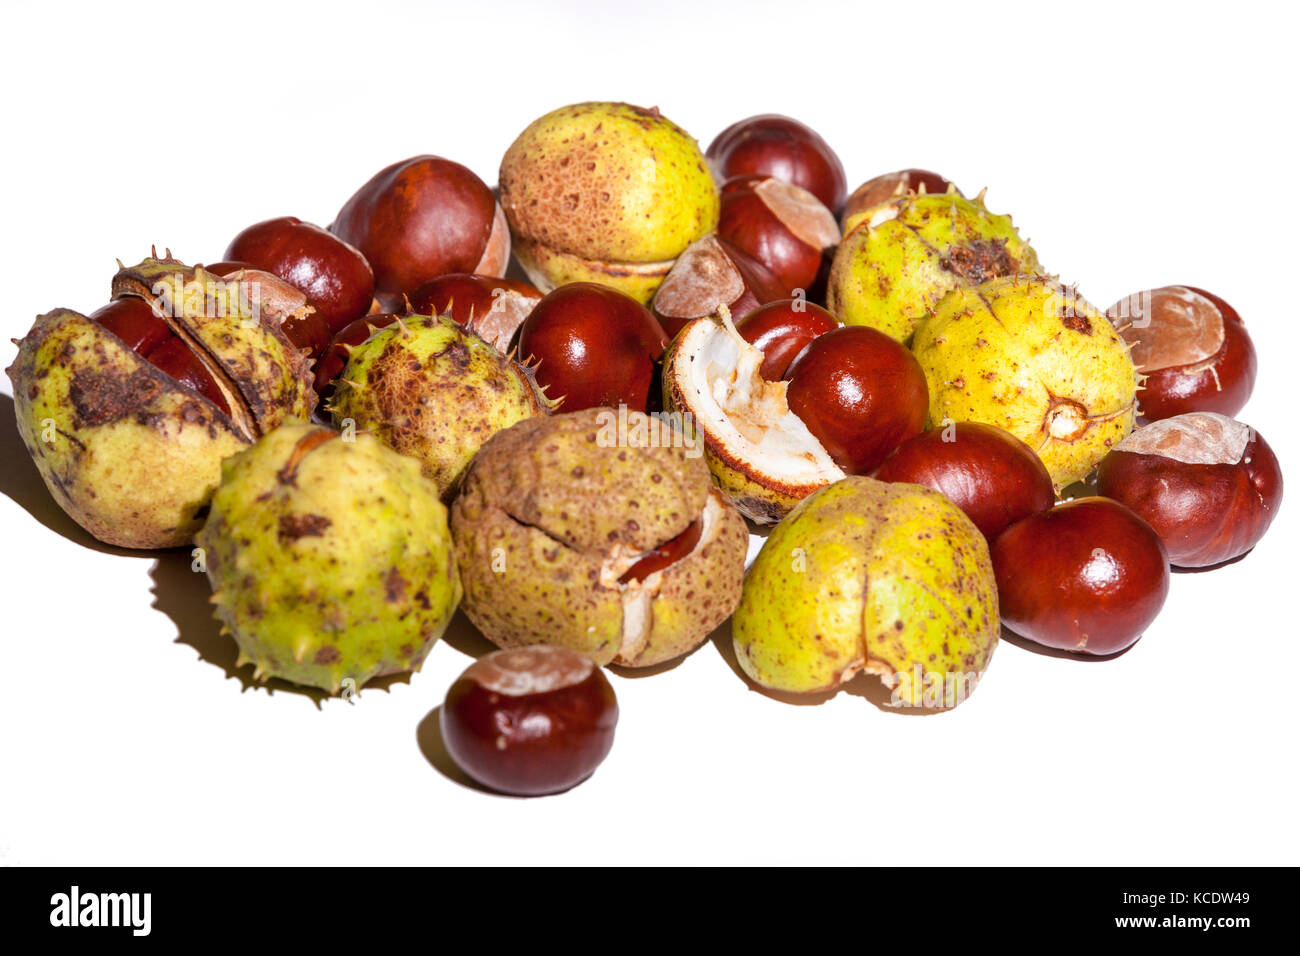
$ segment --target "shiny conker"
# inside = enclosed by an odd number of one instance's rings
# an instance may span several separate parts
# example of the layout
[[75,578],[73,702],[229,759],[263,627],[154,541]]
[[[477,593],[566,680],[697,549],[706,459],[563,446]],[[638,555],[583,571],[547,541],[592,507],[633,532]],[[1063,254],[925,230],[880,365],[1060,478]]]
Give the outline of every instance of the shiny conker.
[[225,258],[273,274],[304,293],[332,335],[368,311],[374,295],[375,279],[371,267],[359,250],[325,229],[290,216],[260,222],[245,229],[235,237],[225,251]]
[[668,342],[665,332],[649,310],[627,295],[597,283],[579,282],[563,285],[546,295],[533,309],[520,328],[518,356],[536,367],[536,380],[551,400],[562,400],[562,411],[571,412],[593,407],[626,405],[631,410],[646,411],[657,364]]
[[1105,497],[1086,497],[1064,503],[1014,522],[996,540],[991,549],[1003,623],[1013,631],[1043,646],[1090,655],[1108,655],[1134,644],[1161,610],[1169,589],[1168,555],[1160,538],[1150,525],[1126,506]]
[[601,669],[579,652],[554,646],[536,645],[490,653],[469,666],[450,688],[440,712],[440,726],[446,750],[459,767],[479,783],[502,793],[524,796],[542,795],[566,790],[589,777],[611,751],[619,711],[614,691]]
[[799,186],[815,195],[829,210],[836,211],[843,205],[848,187],[841,160],[821,136],[797,120],[776,114],[764,114],[741,120],[721,132],[710,145],[706,153],[720,182],[742,175],[753,174],[772,177]]
[[1152,525],[1165,544],[1171,563],[1181,567],[1205,567],[1228,561],[1252,549],[1268,529],[1281,504],[1283,483],[1278,460],[1261,435],[1242,423],[1218,414],[1198,411],[1166,419],[1141,427],[1116,446],[1099,465],[1097,491],[1126,505]]
[[544,294],[526,282],[487,275],[453,273],[436,278],[422,285],[411,294],[409,301],[411,311],[417,314],[449,315],[452,319],[489,342],[503,354],[508,353],[515,334],[525,318]]
[[510,238],[504,215],[487,185],[466,167],[443,158],[426,155],[395,163],[376,174],[345,203],[329,230],[358,249],[374,269],[376,288],[381,304],[390,311],[401,308],[401,296],[413,293],[421,284],[447,273],[503,274],[509,259]]
[[808,290],[816,281],[823,265],[824,251],[838,244],[840,232],[833,214],[811,192],[776,178],[748,175],[729,180],[721,189],[721,209],[717,233],[762,264],[778,279],[784,295],[797,295],[796,290]]
[[841,325],[827,309],[802,299],[787,298],[768,303],[741,316],[733,323],[741,337],[764,353],[764,359],[760,367],[760,374],[767,381],[782,381],[793,359],[818,336],[837,328]]
[[1142,418],[1155,421],[1194,411],[1214,412],[1232,417],[1243,408],[1253,389],[1257,367],[1256,351],[1237,310],[1216,295],[1195,287],[1175,285],[1134,294],[1113,305],[1106,313],[1130,347],[1134,364],[1145,377],[1136,394]]
[[817,337],[794,359],[786,373],[788,404],[840,468],[851,474],[866,474],[878,466],[902,441],[924,430],[928,411],[928,389],[923,371],[911,351],[889,336],[865,325],[836,328]]
[[140,297],[125,295],[93,312],[88,318],[102,326],[123,342],[126,346],[160,371],[212,401],[226,414],[230,414],[229,403],[210,371],[185,340],[175,334],[167,322],[156,314],[150,304]]
[[277,308],[282,316],[281,329],[290,342],[300,350],[306,350],[313,359],[318,359],[330,343],[333,333],[314,305],[309,302],[307,295],[278,276],[242,261],[228,260],[204,267],[206,271],[223,280],[260,284],[260,294],[265,297],[268,305]]
[[983,423],[959,422],[932,429],[903,441],[872,475],[880,481],[916,483],[943,493],[972,520],[988,541],[993,542],[1011,523],[1052,506],[1055,500],[1053,484],[1046,467],[1029,446],[1005,430]]
[[880,175],[862,184],[849,195],[841,216],[841,222],[846,225],[850,219],[885,203],[898,196],[912,194],[945,194],[951,186],[955,191],[955,186],[943,176],[928,170],[911,168]]
[[710,235],[693,243],[678,258],[658,289],[651,304],[652,312],[668,336],[673,336],[689,322],[701,317],[717,314],[721,306],[726,306],[733,316],[743,316],[759,306],[784,295],[781,284],[763,265],[724,239]]

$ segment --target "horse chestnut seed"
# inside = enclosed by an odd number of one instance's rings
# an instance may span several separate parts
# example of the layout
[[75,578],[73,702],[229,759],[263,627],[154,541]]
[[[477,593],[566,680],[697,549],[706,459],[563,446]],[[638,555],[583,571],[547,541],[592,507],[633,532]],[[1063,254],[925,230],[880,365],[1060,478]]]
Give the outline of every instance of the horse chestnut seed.
[[1264,438],[1242,423],[1217,413],[1199,412],[1169,418],[1141,427],[1116,446],[1098,467],[1098,492],[1125,504],[1152,525],[1164,543],[1174,566],[1206,567],[1230,560],[1250,550],[1264,535],[1280,507],[1283,485],[1279,462]]
[[1131,348],[1130,353],[1137,370],[1145,376],[1136,394],[1142,417],[1151,422],[1190,412],[1202,411],[1234,416],[1243,408],[1253,389],[1258,364],[1254,346],[1238,313],[1224,300],[1206,291],[1188,286],[1168,286],[1131,295],[1112,306],[1106,313]]
[[618,716],[616,697],[607,677],[590,659],[572,650],[546,644],[492,652],[470,665],[450,688],[439,716],[443,740],[452,759],[474,780],[501,793],[525,796],[553,793],[568,789],[591,775],[611,750]]
[[467,167],[440,157],[424,155],[393,164],[376,174],[345,203],[329,230],[358,249],[374,269],[377,296],[386,310],[400,309],[402,296],[412,294],[421,284],[447,273],[503,274],[509,261],[510,237],[504,214],[488,186]]
[[1055,499],[1053,484],[1045,466],[1029,446],[1005,430],[987,424],[962,422],[931,429],[904,441],[872,475],[880,481],[916,483],[943,493],[969,517],[991,543],[1012,523],[1052,506]]
[[1123,504],[1104,497],[1086,497],[1067,502],[1017,521],[998,537],[991,548],[1002,621],[1011,630],[1039,644],[1058,649],[1092,655],[1113,654],[1134,644],[1161,610],[1169,589],[1168,556],[1163,542],[1149,524]]
[[255,224],[242,231],[232,240],[225,253],[225,259],[246,263],[257,269],[271,273],[304,293],[332,334],[367,312],[373,299],[375,280],[371,266],[356,248],[322,228],[293,217],[280,217]]
[[845,233],[849,232],[850,222],[899,196],[922,194],[946,194],[950,188],[958,195],[962,195],[951,182],[941,175],[928,170],[912,168],[880,175],[862,184],[850,195],[844,207],[841,220]]
[[734,323],[736,330],[745,341],[761,350],[765,355],[759,371],[763,379],[774,382],[781,381],[792,362],[806,346],[819,336],[839,327],[839,323],[831,313],[823,307],[798,299],[787,298],[768,303],[744,315]]
[[521,326],[518,353],[527,363],[536,365],[536,380],[550,399],[562,401],[562,411],[571,412],[593,407],[625,405],[634,410],[645,412],[658,362],[667,344],[667,337],[653,314],[636,300],[612,288],[595,283],[577,282],[563,285],[546,295],[532,310]]
[[824,250],[835,246],[841,237],[834,215],[812,193],[776,178],[748,175],[729,180],[721,189],[721,209],[717,233],[762,264],[778,279],[784,295],[796,295],[796,289],[806,290],[813,285],[822,266]]
[[410,309],[418,315],[449,315],[455,321],[487,341],[503,354],[507,354],[515,334],[524,320],[543,295],[539,290],[525,282],[485,275],[453,273],[436,278],[420,286],[409,298]]
[[902,441],[924,430],[928,411],[928,392],[925,376],[913,354],[893,338],[868,326],[849,326],[831,330],[815,338],[793,361],[786,373],[788,404],[842,470],[851,474],[866,474],[878,466]]
[[753,174],[770,177],[799,186],[810,192],[833,212],[843,205],[847,189],[847,182],[841,161],[822,137],[810,128],[796,120],[775,114],[764,114],[741,120],[721,132],[705,151],[721,183],[741,175]]
[[721,306],[726,306],[733,316],[743,316],[754,309],[783,295],[781,285],[766,267],[724,239],[711,234],[691,244],[678,258],[657,290],[651,304],[652,312],[668,336],[672,336],[693,319],[716,314]]

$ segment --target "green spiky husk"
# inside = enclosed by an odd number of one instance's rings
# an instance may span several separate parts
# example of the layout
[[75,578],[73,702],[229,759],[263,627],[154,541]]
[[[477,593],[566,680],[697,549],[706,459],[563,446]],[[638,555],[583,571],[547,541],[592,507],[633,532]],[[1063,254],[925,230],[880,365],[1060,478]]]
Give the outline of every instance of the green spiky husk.
[[446,514],[435,485],[421,475],[418,461],[397,454],[367,434],[346,441],[330,429],[295,425],[282,427],[224,463],[222,483],[213,497],[209,520],[195,540],[204,551],[217,617],[239,645],[242,659],[253,662],[257,679],[275,677],[337,693],[344,678],[352,678],[358,688],[374,677],[419,669],[430,647],[444,631],[462,596],[452,549]]

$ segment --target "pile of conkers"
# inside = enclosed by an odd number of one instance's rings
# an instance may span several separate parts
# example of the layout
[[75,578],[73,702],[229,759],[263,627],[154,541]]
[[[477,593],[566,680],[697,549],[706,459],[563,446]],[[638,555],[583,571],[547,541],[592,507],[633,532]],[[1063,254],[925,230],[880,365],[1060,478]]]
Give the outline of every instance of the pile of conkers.
[[[1135,643],[1164,605],[1172,567],[1203,568],[1240,558],[1262,538],[1282,502],[1280,465],[1263,437],[1237,419],[1255,384],[1257,356],[1241,317],[1222,297],[1188,285],[1137,292],[1102,313],[1048,274],[1013,224],[936,172],[914,168],[876,175],[850,193],[841,160],[819,134],[787,116],[757,115],[724,129],[706,150],[655,108],[584,102],[539,117],[504,152],[497,193],[464,165],[429,154],[388,165],[346,200],[328,229],[286,215],[249,226],[206,268],[155,254],[113,278],[110,303],[86,315],[61,309],[39,318],[10,369],[20,432],[55,499],[96,538],[130,548],[174,547],[199,539],[220,561],[210,571],[219,615],[260,678],[279,677],[335,691],[376,674],[416,669],[457,604],[502,649],[473,663],[448,691],[440,722],[449,753],[471,778],[498,792],[529,795],[561,791],[588,777],[611,749],[619,707],[601,665],[652,666],[690,652],[735,611],[737,658],[758,687],[827,691],[866,671],[896,688],[927,660],[982,671],[1003,626],[1036,644],[1078,655],[1114,655]],[[398,640],[348,641],[348,613],[371,626],[391,615],[412,633]],[[774,529],[745,584],[743,517]],[[366,432],[363,469],[322,466],[350,460],[351,430]],[[945,707],[913,684],[895,703]],[[256,560],[269,569],[261,582],[236,571]],[[403,489],[405,512],[375,489]],[[513,253],[528,281],[507,275]]]

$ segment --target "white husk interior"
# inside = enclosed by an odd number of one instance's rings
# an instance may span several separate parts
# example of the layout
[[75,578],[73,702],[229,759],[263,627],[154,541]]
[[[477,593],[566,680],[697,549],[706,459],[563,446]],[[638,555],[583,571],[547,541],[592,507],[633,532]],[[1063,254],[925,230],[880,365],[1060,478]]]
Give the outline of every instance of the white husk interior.
[[[651,600],[658,593],[663,577],[663,571],[656,571],[642,580],[620,585],[623,614],[622,630],[618,660],[630,661],[635,659],[648,640],[652,624]],[[724,513],[720,491],[712,487],[700,517],[701,523],[700,536],[693,549],[679,560],[684,561],[711,543],[716,536]],[[609,568],[609,574],[616,581],[640,556],[631,560],[617,559]],[[607,576],[606,568],[602,568],[601,580],[604,585]],[[620,568],[615,574],[614,567]]]
[[788,409],[785,382],[767,382],[758,374],[764,353],[742,340],[728,319],[722,322],[700,320],[686,331],[673,371],[699,426],[712,444],[726,450],[728,454],[784,483],[831,483],[845,476],[800,419]]

